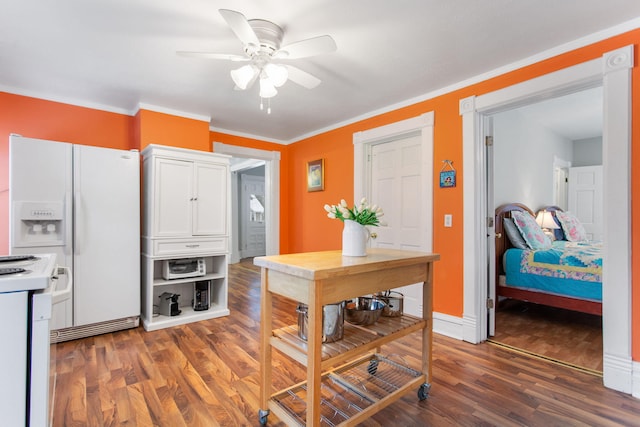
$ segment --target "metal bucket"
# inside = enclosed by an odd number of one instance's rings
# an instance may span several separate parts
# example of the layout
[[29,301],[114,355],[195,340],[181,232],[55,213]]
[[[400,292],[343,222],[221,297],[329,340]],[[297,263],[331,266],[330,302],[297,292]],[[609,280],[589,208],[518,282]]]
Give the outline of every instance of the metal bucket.
[[[344,308],[345,304],[344,301],[336,304],[330,304],[323,306],[323,329],[322,342],[326,342],[328,343],[337,341],[343,338],[344,328]],[[305,341],[307,340],[308,324],[308,305],[301,303],[299,303],[296,310],[298,314],[298,336]]]
[[389,317],[400,317],[403,313],[403,299],[404,297],[402,293],[395,291],[386,291],[383,293],[376,296],[386,304],[382,312],[382,316]]

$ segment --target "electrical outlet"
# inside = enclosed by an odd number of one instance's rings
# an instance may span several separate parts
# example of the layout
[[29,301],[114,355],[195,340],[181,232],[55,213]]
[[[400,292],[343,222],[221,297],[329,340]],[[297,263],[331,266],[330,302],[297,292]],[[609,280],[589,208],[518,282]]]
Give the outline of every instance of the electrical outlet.
[[450,214],[445,214],[444,217],[444,227],[452,227],[452,215]]

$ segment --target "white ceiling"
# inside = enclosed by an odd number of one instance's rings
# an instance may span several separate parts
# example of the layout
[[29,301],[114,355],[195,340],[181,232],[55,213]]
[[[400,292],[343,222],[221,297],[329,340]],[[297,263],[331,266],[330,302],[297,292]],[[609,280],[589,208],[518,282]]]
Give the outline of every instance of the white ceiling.
[[[639,0],[348,0],[227,0],[0,0],[0,90],[130,114],[145,105],[210,119],[213,129],[287,143],[340,124],[419,99],[429,93],[620,24],[635,26],[640,13]],[[260,110],[257,84],[249,91],[235,91],[228,72],[239,64],[218,60],[187,58],[176,55],[175,51],[206,51],[241,54],[243,48],[217,10],[223,8],[238,10],[249,19],[258,18],[272,21],[285,29],[283,44],[325,34],[332,35],[339,49],[333,53],[290,62],[322,79],[322,84],[311,91],[288,81],[271,101],[272,115]]]
[[602,137],[603,121],[603,88],[600,86],[556,98],[549,99],[525,106],[517,109],[521,114],[526,115],[528,119],[538,123],[544,127],[569,140],[575,141],[597,137]]

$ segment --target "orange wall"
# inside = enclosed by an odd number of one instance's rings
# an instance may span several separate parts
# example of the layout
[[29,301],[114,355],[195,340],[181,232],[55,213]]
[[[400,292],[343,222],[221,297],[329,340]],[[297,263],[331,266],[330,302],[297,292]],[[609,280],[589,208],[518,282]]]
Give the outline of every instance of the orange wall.
[[191,149],[203,151],[211,151],[211,146],[209,142],[209,122],[207,121],[186,118],[148,110],[140,109],[135,117],[135,132],[140,151],[148,145],[153,144]]

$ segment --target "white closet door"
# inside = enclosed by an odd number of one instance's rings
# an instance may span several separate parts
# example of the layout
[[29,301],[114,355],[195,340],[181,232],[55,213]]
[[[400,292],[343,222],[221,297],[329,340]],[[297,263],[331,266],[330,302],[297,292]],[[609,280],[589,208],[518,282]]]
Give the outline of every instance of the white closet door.
[[[378,227],[371,227],[371,231],[377,233],[377,238],[371,240],[372,247],[390,248],[404,250],[424,251],[423,238],[427,225],[422,210],[425,181],[422,168],[422,146],[420,136],[413,136],[372,146],[372,194],[370,202],[380,205],[384,211],[382,219],[385,225]],[[398,289],[404,296],[404,312],[418,316],[422,316],[422,284],[406,286]],[[359,203],[360,195],[356,195],[355,203]]]
[[584,226],[588,239],[601,241],[603,236],[603,189],[602,166],[586,166],[582,167],[573,167],[569,169],[569,183],[568,210],[576,216]]

